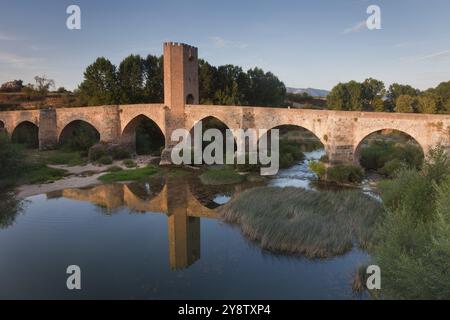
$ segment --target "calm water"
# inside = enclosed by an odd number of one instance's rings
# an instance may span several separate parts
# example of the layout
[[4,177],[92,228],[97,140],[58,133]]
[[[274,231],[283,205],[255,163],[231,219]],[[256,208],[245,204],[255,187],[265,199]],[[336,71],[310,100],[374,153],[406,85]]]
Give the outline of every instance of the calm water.
[[[262,251],[257,244],[251,242],[241,235],[238,227],[221,222],[214,208],[228,201],[232,196],[249,186],[236,186],[214,190],[191,184],[181,179],[170,178],[148,184],[118,184],[97,186],[89,189],[74,189],[29,198],[23,213],[17,216],[13,225],[0,229],[0,298],[122,298],[169,299],[334,299],[355,298],[351,290],[352,277],[357,267],[369,259],[366,253],[355,249],[345,255],[325,260],[309,260],[305,258],[281,256]],[[70,265],[81,266],[82,278],[82,290],[75,292],[66,289],[66,268]],[[269,183],[277,184],[286,179],[287,172],[283,171],[278,178]],[[310,172],[306,176],[297,175],[297,180],[309,180]]]

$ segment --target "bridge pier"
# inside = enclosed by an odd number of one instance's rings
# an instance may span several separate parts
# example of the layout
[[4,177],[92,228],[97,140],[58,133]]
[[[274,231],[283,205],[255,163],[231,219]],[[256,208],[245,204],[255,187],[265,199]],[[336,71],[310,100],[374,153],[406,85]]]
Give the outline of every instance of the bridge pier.
[[354,151],[354,146],[352,145],[342,144],[343,145],[338,144],[336,145],[329,145],[325,146],[325,149],[328,156],[329,162],[331,164],[352,164],[356,162],[356,157]]
[[50,150],[56,148],[58,143],[57,130],[57,118],[56,111],[53,107],[48,109],[41,109],[39,115],[39,150]]

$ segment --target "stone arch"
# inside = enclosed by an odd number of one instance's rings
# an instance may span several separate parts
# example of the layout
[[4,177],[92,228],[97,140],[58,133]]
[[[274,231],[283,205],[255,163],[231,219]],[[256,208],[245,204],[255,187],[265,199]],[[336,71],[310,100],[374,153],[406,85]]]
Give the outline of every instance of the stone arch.
[[264,120],[263,123],[258,123],[259,127],[267,129],[269,131],[275,128],[285,126],[294,126],[306,130],[312,134],[325,146],[327,145],[326,129],[325,131],[322,124],[320,127],[321,122],[317,121],[316,123],[312,121],[304,121],[304,119],[299,119],[294,116],[290,117],[279,117],[282,119],[275,119],[275,121],[268,121],[267,124]]
[[149,134],[153,140],[149,145],[156,147],[165,147],[165,136],[163,131],[156,121],[147,116],[143,114],[139,114],[128,122],[121,133],[120,142],[124,147],[130,150],[138,152],[139,150],[138,142],[136,141],[137,137],[137,131],[142,124],[146,124],[151,127]]
[[425,155],[428,150],[428,146],[421,143],[421,139],[403,130],[395,128],[380,128],[378,129],[374,129],[370,130],[359,136],[355,143],[354,150],[353,155],[354,153],[354,163],[359,164],[360,159],[361,155],[361,150],[365,140],[370,137],[370,136],[380,132],[386,131],[391,131],[399,133],[409,138],[413,141],[421,148],[423,155]]
[[191,135],[192,139],[194,138],[193,131],[195,127],[200,121],[204,122],[206,120],[211,121],[211,120],[215,122],[213,122],[208,124],[206,128],[203,124],[202,129],[203,133],[204,133],[206,129],[212,129],[210,128],[218,129],[223,132],[225,131],[223,130],[231,130],[233,137],[236,143],[236,141],[235,132],[230,128],[226,122],[215,116],[211,115],[210,116],[206,116],[199,120],[195,122],[192,128],[188,128]]
[[[282,127],[295,127],[304,130],[309,133],[313,136],[319,141],[321,142],[324,147],[325,147],[327,142],[324,139],[324,137],[320,137],[312,130],[306,126],[300,124],[296,124],[295,122],[292,123],[288,122],[290,123],[284,123],[273,125],[272,125],[270,129],[267,129],[267,132],[269,132],[274,129]],[[262,135],[261,133],[260,137],[260,139]]]
[[34,123],[30,121],[22,121],[14,128],[11,134],[11,139],[14,143],[23,144],[27,146],[27,148],[39,148],[39,127]]
[[[233,131],[235,135],[234,131],[240,127],[238,123],[234,122],[235,118],[240,118],[240,116],[236,116],[236,113],[232,111],[229,107],[223,109],[218,106],[207,106],[208,109],[200,108],[195,106],[188,109],[188,111],[185,125],[187,130],[191,131],[197,123],[206,119],[211,118],[216,119],[221,122],[229,129]],[[196,112],[199,108],[201,112]]]
[[[260,134],[258,141],[258,149],[260,140],[264,137],[270,135],[271,131],[275,129],[279,129],[279,154],[280,168],[289,168],[293,163],[294,160],[296,165],[299,160],[304,160],[304,153],[320,150],[323,150],[324,154],[320,152],[311,153],[312,159],[318,159],[328,155],[327,145],[312,131],[301,125],[293,124],[283,124],[272,127],[264,134]],[[289,132],[293,131],[298,131],[298,134],[289,138]],[[270,137],[267,142],[267,145],[270,150],[271,140]],[[289,141],[287,146],[283,147],[282,142]],[[290,150],[293,146],[298,151],[294,152]],[[286,155],[286,150],[289,150],[290,156]],[[283,161],[288,159],[292,156],[291,160]],[[262,152],[269,152],[266,150]]]
[[74,120],[65,125],[61,131],[58,137],[58,144],[63,145],[70,142],[70,140],[74,138],[79,137],[83,134],[86,134],[83,144],[86,143],[85,147],[81,145],[77,146],[74,146],[74,148],[78,148],[88,149],[92,145],[100,141],[101,135],[98,129],[88,121],[79,119],[80,120]]
[[[208,115],[210,116],[205,116],[199,120],[193,123],[195,124],[190,128],[186,128],[188,129],[192,139],[192,145],[194,145],[194,128],[201,122],[203,123],[205,120],[210,121],[214,121],[209,123],[208,123],[206,127],[202,123],[202,135],[208,129],[219,129],[223,134],[224,139],[223,143],[224,151],[224,157],[226,153],[225,154],[226,143],[225,138],[226,130],[230,130],[233,136],[234,146],[234,148],[235,152],[237,147],[236,142],[236,132],[229,127],[226,122],[223,121],[217,117],[212,115]],[[208,144],[211,142],[207,142],[203,143],[203,147],[206,147],[204,146]]]

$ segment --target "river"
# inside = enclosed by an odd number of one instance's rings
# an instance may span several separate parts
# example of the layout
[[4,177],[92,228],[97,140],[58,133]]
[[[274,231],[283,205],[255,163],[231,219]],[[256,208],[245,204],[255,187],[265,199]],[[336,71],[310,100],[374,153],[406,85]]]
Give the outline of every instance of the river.
[[[228,201],[234,195],[254,185],[240,185],[210,188],[181,178],[164,178],[148,183],[110,184],[81,189],[70,189],[27,198],[23,212],[17,215],[13,223],[0,228],[0,299],[30,298],[87,299],[95,298],[108,299],[336,299],[368,298],[353,294],[351,285],[356,268],[369,260],[367,253],[356,248],[341,256],[321,260],[279,255],[264,251],[256,244],[246,239],[237,227],[223,222],[214,209]],[[306,153],[306,160],[288,169],[283,170],[267,184],[280,187],[291,186],[317,190],[314,184],[315,176],[307,168],[307,161],[321,157],[321,152]],[[66,286],[68,265],[76,265],[81,268],[82,290],[69,291]]]

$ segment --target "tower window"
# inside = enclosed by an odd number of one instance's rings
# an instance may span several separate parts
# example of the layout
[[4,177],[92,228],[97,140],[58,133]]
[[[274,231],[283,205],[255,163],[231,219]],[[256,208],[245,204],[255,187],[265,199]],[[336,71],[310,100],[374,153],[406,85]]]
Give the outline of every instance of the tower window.
[[195,100],[193,95],[192,94],[188,94],[186,98],[186,104],[194,104],[194,102]]

